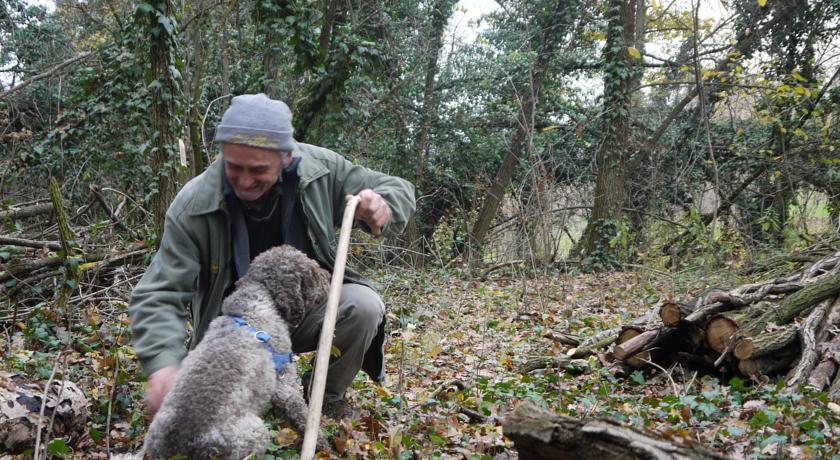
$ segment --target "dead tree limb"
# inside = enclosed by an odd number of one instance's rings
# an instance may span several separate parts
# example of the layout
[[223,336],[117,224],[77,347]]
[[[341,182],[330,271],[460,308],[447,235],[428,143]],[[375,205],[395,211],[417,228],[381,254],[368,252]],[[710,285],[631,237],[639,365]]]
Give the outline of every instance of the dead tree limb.
[[26,239],[7,237],[0,236],[0,245],[4,245],[26,247],[38,249],[46,248],[52,250],[61,250],[61,243],[53,241],[39,241]]
[[513,441],[520,458],[563,460],[601,460],[609,458],[636,459],[727,459],[723,455],[695,445],[684,445],[676,442],[658,438],[608,419],[577,419],[553,413],[527,402],[523,402],[503,422],[503,433]]
[[[840,296],[833,299],[826,299],[815,307],[803,323],[800,333],[800,337],[802,352],[798,363],[789,373],[787,377],[787,388],[794,388],[801,384],[806,383],[815,366],[819,359],[819,354],[817,348],[817,344],[821,342],[820,334],[819,330],[827,330],[821,326],[832,321],[830,312],[837,312],[836,317],[840,316]],[[828,321],[824,321],[828,315]]]
[[24,81],[19,84],[0,93],[0,99],[5,97],[28,86],[33,83],[50,77],[62,71],[65,67],[93,56],[93,52],[84,52],[53,67]]
[[13,220],[30,217],[51,212],[53,209],[53,204],[49,203],[40,203],[29,206],[17,208],[8,209],[0,211],[0,219],[4,219],[8,218]]

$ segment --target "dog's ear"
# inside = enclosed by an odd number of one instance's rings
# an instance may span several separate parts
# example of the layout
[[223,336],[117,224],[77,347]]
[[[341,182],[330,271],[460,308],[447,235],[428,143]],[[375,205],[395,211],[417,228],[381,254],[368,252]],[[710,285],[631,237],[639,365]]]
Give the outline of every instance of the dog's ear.
[[330,273],[315,264],[310,269],[305,272],[301,278],[301,282],[304,302],[304,307],[307,311],[321,305],[327,301],[330,282]]
[[293,283],[297,285],[295,289],[290,289],[281,296],[274,298],[279,312],[286,321],[291,324],[299,324],[302,320],[306,311],[304,307],[305,302],[304,298],[304,294],[299,283]]

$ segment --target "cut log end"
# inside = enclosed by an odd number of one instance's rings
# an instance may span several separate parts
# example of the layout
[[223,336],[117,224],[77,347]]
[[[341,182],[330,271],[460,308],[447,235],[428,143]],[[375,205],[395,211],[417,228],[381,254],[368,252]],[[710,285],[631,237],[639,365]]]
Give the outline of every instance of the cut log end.
[[738,329],[737,324],[725,316],[717,316],[709,320],[706,330],[706,340],[710,348],[721,354],[726,348],[730,340]]
[[745,360],[753,356],[755,349],[753,339],[748,337],[743,339],[738,340],[733,349],[733,353],[736,358],[740,360]]
[[669,302],[664,304],[660,307],[659,314],[662,321],[664,325],[669,326],[676,326],[680,321],[683,317],[683,311],[680,307],[680,305],[672,302]]

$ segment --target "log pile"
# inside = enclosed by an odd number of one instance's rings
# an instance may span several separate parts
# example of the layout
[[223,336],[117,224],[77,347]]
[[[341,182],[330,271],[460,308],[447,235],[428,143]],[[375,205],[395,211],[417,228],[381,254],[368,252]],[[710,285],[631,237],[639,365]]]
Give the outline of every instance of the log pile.
[[801,271],[788,276],[740,286],[729,290],[712,290],[694,302],[667,301],[658,307],[658,319],[649,315],[619,329],[611,354],[614,361],[622,366],[637,368],[653,365],[666,367],[678,362],[709,373],[736,374],[750,378],[785,374],[789,385],[807,384],[819,390],[830,388],[832,395],[840,391],[840,257],[839,252],[824,257]]

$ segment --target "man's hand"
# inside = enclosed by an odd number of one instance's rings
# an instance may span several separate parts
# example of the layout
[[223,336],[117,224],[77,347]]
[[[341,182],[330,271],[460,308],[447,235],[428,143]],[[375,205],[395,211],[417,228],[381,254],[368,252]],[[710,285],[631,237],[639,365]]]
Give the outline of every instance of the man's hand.
[[165,395],[169,392],[173,385],[179,368],[172,366],[162,368],[156,371],[149,376],[147,384],[146,397],[146,402],[151,414],[155,414],[160,407]]
[[360,201],[356,208],[354,217],[363,221],[368,225],[373,233],[376,234],[387,224],[390,216],[390,210],[386,201],[377,193],[370,189],[365,189],[358,193]]

